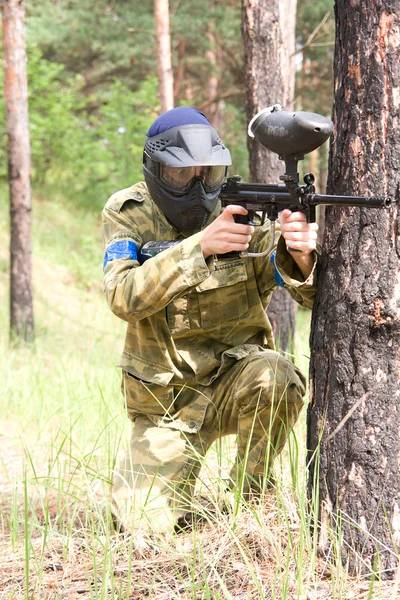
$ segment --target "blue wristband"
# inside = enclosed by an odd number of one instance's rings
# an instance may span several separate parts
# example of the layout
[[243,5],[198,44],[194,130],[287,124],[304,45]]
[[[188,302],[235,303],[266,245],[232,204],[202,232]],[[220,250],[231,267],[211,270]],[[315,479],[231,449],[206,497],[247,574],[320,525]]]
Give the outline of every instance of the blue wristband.
[[276,250],[271,254],[270,258],[270,262],[273,264],[274,268],[274,274],[275,280],[278,286],[283,288],[285,287],[285,283],[282,277],[278,271],[276,267],[275,261],[276,257]]

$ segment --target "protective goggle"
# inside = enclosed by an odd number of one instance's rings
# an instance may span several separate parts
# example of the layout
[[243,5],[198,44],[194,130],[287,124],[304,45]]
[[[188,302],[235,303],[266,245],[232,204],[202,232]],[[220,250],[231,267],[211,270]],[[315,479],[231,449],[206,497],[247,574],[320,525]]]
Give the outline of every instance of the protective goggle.
[[159,177],[161,181],[174,190],[181,192],[188,191],[194,179],[202,181],[205,189],[210,192],[215,190],[221,186],[226,176],[227,167],[222,165],[206,166],[176,167],[169,167],[160,163]]

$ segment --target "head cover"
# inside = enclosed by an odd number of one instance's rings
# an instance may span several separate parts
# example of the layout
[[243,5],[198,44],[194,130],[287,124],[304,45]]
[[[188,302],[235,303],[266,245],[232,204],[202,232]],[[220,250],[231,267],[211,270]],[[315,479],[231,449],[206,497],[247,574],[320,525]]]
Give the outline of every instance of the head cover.
[[231,162],[229,150],[224,146],[216,131],[211,125],[204,114],[193,108],[187,107],[179,107],[166,112],[156,119],[148,131],[144,151],[144,176],[152,198],[166,216],[178,229],[187,230],[199,229],[204,226],[217,204],[220,191],[227,169]]

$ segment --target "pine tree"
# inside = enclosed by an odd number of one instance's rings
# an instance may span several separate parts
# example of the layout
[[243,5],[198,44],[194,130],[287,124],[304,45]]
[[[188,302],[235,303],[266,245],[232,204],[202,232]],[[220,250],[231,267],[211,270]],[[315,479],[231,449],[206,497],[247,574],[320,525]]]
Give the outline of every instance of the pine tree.
[[[328,209],[326,217],[326,230],[320,270],[320,281],[312,323],[311,400],[308,416],[308,447],[311,453],[317,450],[320,436],[320,473],[317,494],[320,504],[320,549],[327,551],[330,544],[329,531],[340,532],[343,559],[351,568],[378,572],[384,577],[392,577],[398,562],[398,549],[400,541],[400,473],[399,469],[400,389],[400,255],[398,206],[388,212],[376,209]],[[387,195],[399,198],[400,167],[398,81],[400,58],[400,0],[388,0],[359,3],[336,0],[335,91],[334,117],[335,131],[330,154],[328,193],[364,195]],[[310,475],[311,489],[317,466],[314,460]]]
[[3,0],[2,5],[4,74],[4,95],[8,144],[8,176],[10,192],[10,226],[11,232],[10,249],[10,326],[12,339],[16,336],[27,341],[32,340],[34,332],[32,289],[31,242],[30,233],[31,223],[30,160],[30,146],[28,116],[28,103],[25,42],[25,26],[24,22],[25,10],[24,2],[20,0]]
[[154,0],[154,9],[156,29],[157,68],[159,83],[159,92],[161,108],[161,112],[166,112],[174,107],[174,90],[172,66],[171,53],[170,28],[169,21],[169,0]]
[[[246,109],[248,121],[263,108],[279,103],[287,109],[291,108],[293,104],[295,73],[294,55],[296,0],[287,0],[283,3],[276,0],[263,0],[255,4],[250,0],[243,0],[243,32],[246,80]],[[277,288],[274,293],[268,311],[275,337],[281,350],[290,350],[295,326],[296,305],[284,288]],[[283,165],[278,156],[267,150],[250,137],[248,143],[251,181],[258,183],[279,183],[279,176],[282,172]]]

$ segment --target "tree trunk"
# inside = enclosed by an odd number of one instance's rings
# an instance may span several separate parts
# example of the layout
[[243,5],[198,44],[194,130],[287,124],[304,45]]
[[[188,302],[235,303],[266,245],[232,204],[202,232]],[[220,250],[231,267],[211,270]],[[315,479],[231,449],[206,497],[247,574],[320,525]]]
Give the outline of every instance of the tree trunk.
[[171,54],[170,29],[169,22],[169,0],[154,0],[154,8],[156,27],[156,41],[157,63],[157,68],[159,83],[159,92],[161,108],[161,113],[174,108],[174,89],[172,65]]
[[16,336],[27,341],[32,340],[34,333],[32,278],[31,235],[30,149],[30,142],[28,120],[28,105],[24,15],[25,9],[23,0],[3,0],[2,5],[4,74],[4,92],[7,134],[8,138],[8,174],[10,193],[11,236],[10,243],[10,329],[12,338]]
[[210,66],[210,71],[207,84],[208,98],[207,116],[213,127],[219,131],[222,129],[223,123],[223,110],[224,104],[223,100],[218,99],[219,88],[220,84],[220,60],[218,60],[218,47],[216,41],[213,24],[209,24],[207,33],[207,37],[209,42],[209,47],[206,53],[206,57]]
[[[246,109],[248,121],[263,108],[278,103],[289,109],[293,106],[295,71],[294,59],[296,0],[242,0],[242,17],[246,80]],[[268,314],[281,351],[292,351],[289,342],[293,341],[295,317],[297,306],[284,288],[277,288],[273,294]],[[279,175],[283,173],[285,167],[277,155],[267,150],[253,139],[248,138],[250,169],[250,178],[252,182],[269,183],[279,183]]]
[[178,105],[182,93],[182,89],[185,78],[185,66],[186,44],[186,40],[182,38],[178,40],[178,62],[175,74],[174,81],[174,98]]
[[[320,473],[315,492],[320,504],[320,550],[332,549],[329,531],[341,536],[343,561],[348,561],[351,569],[378,571],[385,577],[393,576],[397,564],[400,541],[400,274],[400,245],[398,211],[397,207],[387,212],[379,209],[328,209],[319,284],[312,325],[311,400],[308,415],[308,449],[313,454],[321,440],[319,453]],[[399,198],[400,160],[399,82],[400,78],[400,0],[371,0],[367,3],[336,0],[335,93],[334,115],[335,133],[331,147],[328,193],[368,195],[388,195]],[[311,493],[317,468],[315,460],[311,466],[309,485]]]

